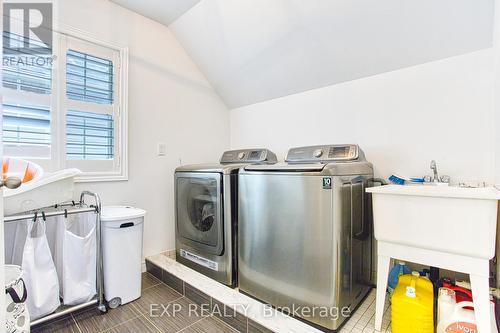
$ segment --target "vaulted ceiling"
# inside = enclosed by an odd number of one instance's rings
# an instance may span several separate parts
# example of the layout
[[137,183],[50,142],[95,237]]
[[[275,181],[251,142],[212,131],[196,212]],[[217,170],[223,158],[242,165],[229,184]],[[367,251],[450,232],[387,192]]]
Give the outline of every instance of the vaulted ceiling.
[[113,2],[122,6],[166,25],[170,24],[177,19],[201,0],[110,0]]
[[186,49],[230,108],[241,106],[423,63],[470,52],[491,46],[492,40],[494,0],[252,0],[112,0],[169,26]]

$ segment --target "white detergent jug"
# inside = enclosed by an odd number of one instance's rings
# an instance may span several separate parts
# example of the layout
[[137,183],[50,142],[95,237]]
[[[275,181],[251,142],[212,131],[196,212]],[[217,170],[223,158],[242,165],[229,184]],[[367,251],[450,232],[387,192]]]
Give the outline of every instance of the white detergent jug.
[[[478,333],[473,310],[465,309],[465,307],[473,307],[473,302],[462,302],[454,304],[456,305],[446,309],[452,311],[446,314],[443,310],[440,315],[441,319],[438,323],[437,333]],[[496,332],[496,328],[495,330],[491,332]]]
[[[474,311],[470,309],[465,308],[474,306],[472,302],[464,302],[456,303],[455,293],[453,290],[446,288],[439,288],[438,309],[438,324],[436,332],[439,333],[478,333],[475,318]],[[491,327],[491,332],[494,333],[498,332],[494,316],[492,316]],[[492,308],[492,313],[494,313],[494,303],[490,303]]]

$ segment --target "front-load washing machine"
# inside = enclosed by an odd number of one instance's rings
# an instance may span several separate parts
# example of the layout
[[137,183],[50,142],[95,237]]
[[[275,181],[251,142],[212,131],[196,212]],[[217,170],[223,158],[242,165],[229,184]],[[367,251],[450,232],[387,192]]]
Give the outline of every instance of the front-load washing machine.
[[240,168],[252,164],[273,164],[277,162],[276,155],[267,149],[243,149],[224,152],[219,164],[201,165],[190,165],[178,167],[175,171],[176,243],[176,257],[177,261],[210,277],[224,284],[234,287],[237,283],[237,245],[238,211],[237,207],[238,199],[238,173]]

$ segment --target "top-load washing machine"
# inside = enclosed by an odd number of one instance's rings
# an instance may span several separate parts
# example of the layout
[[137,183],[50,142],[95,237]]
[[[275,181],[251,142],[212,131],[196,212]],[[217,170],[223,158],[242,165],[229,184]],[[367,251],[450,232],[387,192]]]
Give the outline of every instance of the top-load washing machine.
[[219,164],[201,165],[190,165],[178,167],[175,172],[176,240],[176,260],[226,285],[235,286],[237,281],[237,236],[238,170],[244,166],[252,164],[269,164],[277,162],[275,154],[266,149],[244,149],[224,152]]
[[370,186],[373,175],[372,164],[366,161],[363,151],[356,145],[327,145],[321,146],[293,148],[289,150],[285,164],[245,166],[239,175],[239,248],[238,275],[240,291],[329,330],[336,330],[346,318],[347,311],[353,311],[370,289],[371,274],[372,228],[369,210],[369,201],[364,188]]

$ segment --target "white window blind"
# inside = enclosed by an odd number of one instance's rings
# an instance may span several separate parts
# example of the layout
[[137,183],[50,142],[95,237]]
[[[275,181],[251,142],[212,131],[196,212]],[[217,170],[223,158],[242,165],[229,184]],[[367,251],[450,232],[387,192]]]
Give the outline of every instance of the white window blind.
[[69,99],[110,105],[113,104],[113,65],[112,61],[104,59],[70,49],[67,53],[67,96]]
[[[48,61],[34,61],[35,57],[26,50],[22,49],[24,37],[8,32],[3,32],[3,67],[2,84],[4,89],[3,118],[3,133],[4,155],[39,158],[49,158],[51,145],[51,116],[50,95],[52,91],[52,64]],[[30,40],[30,44],[37,42]]]
[[67,114],[66,119],[67,137],[66,150],[68,159],[95,160],[100,160],[113,159],[114,155],[114,133],[113,120],[111,115],[70,110]]
[[[30,92],[40,94],[51,94],[52,78],[52,66],[50,61],[46,61],[42,58],[30,57],[31,55],[25,51],[16,50],[17,47],[22,47],[23,37],[5,31],[3,34],[3,87],[25,92]],[[35,43],[33,40],[29,43]]]
[[76,100],[81,102],[85,110],[77,109],[68,109],[66,116],[66,154],[68,160],[114,160],[114,129],[113,110],[114,86],[114,74],[113,61],[84,52],[79,51],[69,48],[66,55],[66,94],[69,108]]
[[50,147],[51,137],[50,132],[50,107],[21,105],[3,104],[3,140],[5,145],[14,145],[18,146],[22,145],[29,146],[35,146]]

